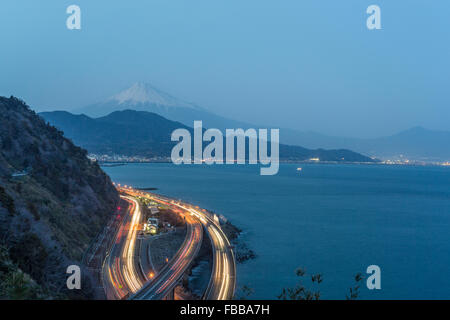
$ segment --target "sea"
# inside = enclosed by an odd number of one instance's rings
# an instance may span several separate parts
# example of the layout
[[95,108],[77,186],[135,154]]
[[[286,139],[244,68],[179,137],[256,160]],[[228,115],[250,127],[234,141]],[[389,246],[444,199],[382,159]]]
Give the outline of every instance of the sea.
[[[256,258],[237,265],[237,298],[245,285],[253,290],[252,299],[276,299],[284,288],[293,288],[300,280],[304,287],[320,292],[322,299],[347,299],[349,288],[355,286],[355,274],[360,273],[365,277],[360,284],[359,299],[450,299],[450,167],[422,166],[339,164],[281,164],[279,174],[272,176],[261,176],[258,165],[177,165],[166,163],[145,163],[103,168],[115,182],[141,188],[157,188],[156,193],[183,200],[218,213],[243,230],[240,240],[246,243],[256,254]],[[366,269],[373,264],[380,268],[380,289],[368,289],[367,282],[373,281]],[[319,285],[311,283],[311,274],[321,274],[323,279]],[[305,276],[297,277],[294,271],[300,267],[307,271]]]

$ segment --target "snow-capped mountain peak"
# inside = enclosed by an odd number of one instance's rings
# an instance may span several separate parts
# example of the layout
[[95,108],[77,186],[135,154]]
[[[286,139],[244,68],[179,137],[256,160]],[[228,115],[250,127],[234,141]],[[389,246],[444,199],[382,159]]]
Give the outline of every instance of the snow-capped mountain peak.
[[198,107],[191,103],[176,98],[169,94],[158,89],[147,83],[141,82],[137,82],[127,89],[111,97],[108,101],[114,101],[121,105],[126,104],[131,106],[141,104],[153,104],[158,106],[173,107],[186,107],[193,108],[197,109]]

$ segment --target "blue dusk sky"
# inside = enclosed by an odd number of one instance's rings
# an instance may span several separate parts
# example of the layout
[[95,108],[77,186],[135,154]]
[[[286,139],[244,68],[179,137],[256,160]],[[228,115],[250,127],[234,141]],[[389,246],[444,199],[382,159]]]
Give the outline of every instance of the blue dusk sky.
[[[252,123],[294,128],[303,131],[315,131],[330,135],[368,137],[387,135],[418,125],[437,130],[450,130],[450,0],[388,0],[219,0],[123,0],[119,1],[87,0],[2,0],[0,6],[0,95],[14,95],[23,99],[35,110],[75,109],[107,98],[137,81],[145,81],[179,98],[193,102],[218,114]],[[81,7],[81,30],[67,30],[66,25],[66,9],[71,3]],[[366,26],[366,8],[373,3],[381,7],[381,30],[368,30]]]

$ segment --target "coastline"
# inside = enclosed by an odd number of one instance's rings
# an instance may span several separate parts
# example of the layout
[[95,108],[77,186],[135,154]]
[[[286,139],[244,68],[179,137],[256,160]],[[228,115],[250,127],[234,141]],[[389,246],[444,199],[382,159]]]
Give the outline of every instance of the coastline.
[[[332,165],[340,164],[343,165],[368,165],[391,166],[402,166],[417,167],[421,166],[430,167],[450,167],[450,162],[446,161],[440,162],[411,161],[405,162],[393,161],[389,160],[376,162],[358,162],[336,161],[320,161],[298,160],[280,160],[279,163],[282,164],[309,164]],[[153,164],[151,163],[160,164],[170,164],[174,163],[170,160],[149,160],[151,159],[143,161],[117,161],[117,162],[113,160],[109,161],[102,161],[98,164],[102,167],[113,167],[124,166],[128,164]],[[214,164],[217,165],[223,165],[221,164]]]

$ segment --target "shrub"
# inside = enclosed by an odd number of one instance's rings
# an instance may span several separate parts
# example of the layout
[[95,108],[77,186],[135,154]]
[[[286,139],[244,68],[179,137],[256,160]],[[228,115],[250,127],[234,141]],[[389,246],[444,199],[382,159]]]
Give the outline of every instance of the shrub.
[[10,252],[11,257],[14,262],[18,264],[19,268],[25,272],[31,275],[32,278],[39,282],[39,281],[43,279],[46,260],[48,255],[45,248],[37,235],[33,233],[26,233],[11,247]]
[[40,215],[38,209],[35,204],[34,202],[28,202],[27,206],[28,210],[32,213],[33,216],[36,221],[40,220]]
[[0,202],[4,208],[6,208],[11,215],[15,214],[15,207],[13,198],[7,194],[4,188],[0,186]]

